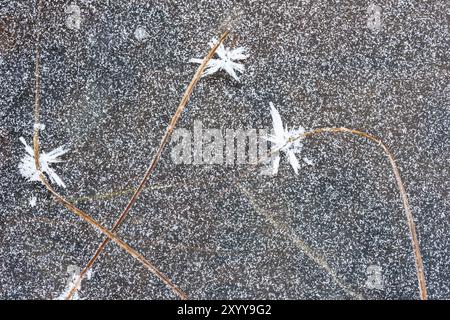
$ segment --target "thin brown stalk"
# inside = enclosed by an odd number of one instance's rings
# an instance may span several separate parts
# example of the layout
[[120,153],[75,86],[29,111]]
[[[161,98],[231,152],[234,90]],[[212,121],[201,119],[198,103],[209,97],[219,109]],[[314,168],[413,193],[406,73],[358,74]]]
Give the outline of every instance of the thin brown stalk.
[[357,130],[340,127],[335,128],[319,128],[306,132],[299,137],[307,137],[326,132],[337,133],[348,133],[362,137],[377,143],[383,150],[390,162],[403,205],[405,212],[410,235],[416,270],[416,275],[417,275],[420,297],[423,301],[427,299],[427,290],[422,255],[421,255],[419,243],[413,216],[411,208],[409,204],[408,197],[397,165],[393,154],[385,144],[379,139],[367,133]]
[[[57,201],[61,203],[67,208],[79,217],[90,224],[127,252],[141,263],[156,276],[178,296],[182,299],[187,299],[187,295],[180,289],[165,275],[139,253],[119,238],[112,232],[101,225],[86,213],[79,209],[55,191],[46,178],[42,173],[39,174],[40,180],[51,194],[55,197]],[[40,109],[40,31],[38,25],[36,38],[35,65],[35,93],[34,116],[34,123],[33,146],[36,170],[41,171],[39,152]],[[41,0],[38,3],[38,24],[40,20],[41,10]]]
[[[210,59],[211,59],[219,46],[225,39],[230,31],[225,31],[221,36],[216,44],[211,48],[201,64],[200,64],[190,83],[186,89],[182,98],[161,140],[158,148],[140,183],[126,206],[114,224],[111,232],[115,232],[123,222],[127,216],[130,210],[143,190],[146,184],[157,165],[164,149],[169,140],[178,121],[192,94],[193,90],[200,79],[205,68]],[[68,294],[65,299],[71,299],[80,286],[78,284],[80,283],[110,240],[109,238],[105,238],[80,274],[78,282]]]

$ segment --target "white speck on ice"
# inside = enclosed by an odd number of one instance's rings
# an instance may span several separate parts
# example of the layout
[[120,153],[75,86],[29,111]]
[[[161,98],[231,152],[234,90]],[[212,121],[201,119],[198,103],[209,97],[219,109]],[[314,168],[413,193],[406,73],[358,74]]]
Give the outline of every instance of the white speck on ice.
[[145,28],[141,26],[140,26],[136,28],[134,32],[134,36],[138,41],[142,41],[148,38],[149,36],[149,34]]
[[33,129],[37,129],[42,131],[45,130],[45,126],[46,128],[45,124],[35,124],[33,127],[35,128]]
[[314,163],[311,159],[304,157],[303,160],[307,165],[312,166],[314,165]]
[[32,196],[29,201],[29,205],[32,207],[35,207],[37,202],[37,198],[36,196]]

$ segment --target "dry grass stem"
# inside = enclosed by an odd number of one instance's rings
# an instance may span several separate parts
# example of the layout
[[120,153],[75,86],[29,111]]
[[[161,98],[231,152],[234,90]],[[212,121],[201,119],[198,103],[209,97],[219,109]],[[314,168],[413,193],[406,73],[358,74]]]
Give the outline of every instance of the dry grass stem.
[[427,290],[422,256],[420,250],[419,242],[411,208],[409,204],[408,197],[397,165],[393,154],[385,144],[379,139],[371,135],[361,131],[342,127],[337,127],[335,128],[318,128],[305,133],[299,138],[312,136],[317,134],[329,132],[330,133],[348,133],[362,137],[376,143],[381,147],[388,158],[391,165],[392,169],[401,198],[406,217],[410,235],[416,270],[416,272],[420,297],[423,301],[427,299]]

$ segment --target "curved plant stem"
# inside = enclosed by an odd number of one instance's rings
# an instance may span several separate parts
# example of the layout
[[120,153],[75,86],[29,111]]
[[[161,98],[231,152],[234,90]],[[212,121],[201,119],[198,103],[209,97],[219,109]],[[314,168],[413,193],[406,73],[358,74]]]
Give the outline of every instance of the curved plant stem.
[[[69,210],[104,234],[111,240],[140,262],[156,276],[178,296],[182,299],[187,299],[187,295],[180,289],[176,285],[172,283],[170,279],[160,271],[140,254],[119,238],[112,232],[101,225],[90,216],[75,206],[55,191],[45,176],[41,172],[39,176],[41,182],[53,196]],[[33,146],[36,171],[41,171],[39,152],[40,109],[40,29],[38,25],[36,38],[35,63],[35,92],[34,115],[34,123]],[[38,24],[40,23],[40,18],[42,5],[41,0],[38,3]]]
[[419,243],[413,216],[411,208],[409,204],[408,197],[399,170],[392,152],[388,148],[381,140],[371,135],[361,131],[342,127],[337,127],[335,128],[319,128],[303,133],[299,138],[311,136],[318,134],[327,132],[336,133],[348,133],[362,137],[377,143],[383,150],[390,162],[401,198],[405,212],[410,235],[411,239],[412,249],[413,250],[420,297],[423,301],[427,299],[427,290],[422,257],[421,255]]
[[[127,216],[130,210],[143,190],[152,173],[155,169],[158,163],[164,149],[169,140],[178,121],[192,94],[194,88],[200,79],[207,64],[212,57],[219,46],[225,39],[230,31],[225,31],[221,36],[216,44],[211,48],[201,64],[200,64],[190,83],[186,89],[182,98],[161,140],[158,148],[140,183],[126,206],[114,224],[111,232],[115,232],[123,222]],[[65,299],[71,299],[78,289],[80,283],[110,240],[110,238],[105,238],[99,246],[93,256],[85,267],[81,272],[77,283],[67,295]]]

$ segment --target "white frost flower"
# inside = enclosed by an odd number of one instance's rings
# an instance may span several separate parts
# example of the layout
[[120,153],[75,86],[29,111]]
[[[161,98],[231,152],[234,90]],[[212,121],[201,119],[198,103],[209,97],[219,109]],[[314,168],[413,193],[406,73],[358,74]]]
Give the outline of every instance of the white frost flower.
[[[270,101],[271,115],[273,120],[273,124],[274,134],[269,136],[267,140],[273,143],[276,150],[280,151],[287,155],[289,161],[296,174],[298,174],[298,170],[300,166],[299,162],[295,154],[300,153],[302,148],[301,135],[305,132],[304,128],[300,126],[298,129],[294,129],[288,130],[287,127],[283,128],[281,117],[279,113]],[[272,173],[275,175],[278,171],[280,160],[280,156],[278,152],[277,152],[273,161],[273,168]]]
[[[213,74],[218,71],[223,70],[225,71],[237,81],[239,82],[239,79],[235,71],[242,73],[245,71],[245,67],[241,64],[234,61],[247,59],[249,55],[245,53],[247,49],[243,47],[239,47],[235,49],[227,48],[221,43],[215,52],[219,58],[217,59],[210,59],[202,76],[205,76]],[[203,59],[198,59],[194,58],[189,60],[189,62],[202,64]],[[210,43],[210,46],[213,47],[217,43],[217,39],[213,38]]]
[[58,158],[69,151],[63,146],[59,147],[48,153],[42,152],[39,157],[41,168],[41,172],[36,169],[35,165],[34,152],[32,148],[28,145],[23,137],[20,137],[20,141],[24,144],[26,152],[20,163],[18,167],[21,175],[30,181],[40,181],[39,174],[43,173],[47,174],[50,179],[52,183],[55,183],[60,186],[65,188],[66,186],[62,180],[50,166],[53,163],[63,162]]

